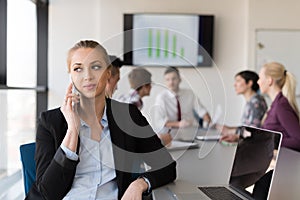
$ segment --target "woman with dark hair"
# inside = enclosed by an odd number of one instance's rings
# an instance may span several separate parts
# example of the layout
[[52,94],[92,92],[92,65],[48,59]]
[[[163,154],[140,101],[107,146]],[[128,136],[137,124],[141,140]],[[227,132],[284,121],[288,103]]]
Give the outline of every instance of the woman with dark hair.
[[[243,95],[246,101],[246,105],[245,105],[242,117],[241,122],[244,125],[259,127],[261,126],[261,122],[267,109],[267,105],[265,101],[264,97],[258,94],[259,86],[257,83],[259,77],[257,73],[249,70],[245,70],[240,72],[235,75],[235,81],[234,85],[236,93],[239,95]],[[231,127],[224,125],[222,126],[218,125],[217,128],[222,131],[222,136],[221,140],[229,141],[237,141],[237,139],[240,128],[238,127]]]

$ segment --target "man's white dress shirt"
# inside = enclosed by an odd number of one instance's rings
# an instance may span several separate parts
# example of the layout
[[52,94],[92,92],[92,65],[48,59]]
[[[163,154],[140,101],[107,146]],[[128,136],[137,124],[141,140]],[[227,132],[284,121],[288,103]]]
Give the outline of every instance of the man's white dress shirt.
[[194,116],[194,110],[201,118],[208,112],[205,108],[201,103],[199,99],[191,90],[187,89],[179,89],[178,93],[176,94],[168,90],[161,92],[156,98],[155,106],[155,110],[152,122],[152,126],[154,130],[158,133],[167,133],[169,128],[165,126],[166,122],[171,121],[177,121],[177,114],[178,112],[176,96],[177,96],[180,104],[181,114],[181,120],[185,120],[192,121],[193,125],[199,125]]

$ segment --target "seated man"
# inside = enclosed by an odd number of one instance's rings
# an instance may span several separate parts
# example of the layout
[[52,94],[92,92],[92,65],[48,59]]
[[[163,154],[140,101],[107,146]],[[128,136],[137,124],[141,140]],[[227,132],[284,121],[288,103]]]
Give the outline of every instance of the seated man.
[[120,69],[123,65],[123,61],[121,61],[118,57],[111,55],[109,55],[109,58],[111,63],[111,67],[110,72],[111,70],[111,75],[107,82],[106,87],[106,96],[110,98],[112,98],[112,96],[115,90],[117,90],[117,83],[120,79]]
[[[147,70],[144,68],[141,67],[133,69],[129,74],[128,77],[131,88],[128,94],[122,95],[116,100],[128,103],[131,103],[135,105],[141,110],[143,106],[142,98],[145,96],[149,96],[150,95],[151,87],[151,73]],[[167,146],[170,145],[172,138],[169,133],[167,134],[163,134],[157,135],[160,137],[162,144]]]
[[179,86],[181,79],[178,69],[174,67],[170,67],[165,71],[164,76],[165,80],[168,90],[161,93],[157,96],[155,105],[159,105],[159,109],[156,110],[154,120],[154,124],[156,132],[161,133],[165,133],[172,128],[177,128],[186,127],[198,124],[194,116],[195,111],[205,122],[209,123],[211,120],[210,116],[207,111],[192,91],[188,89],[181,89]]
[[140,67],[134,69],[129,73],[128,77],[131,88],[128,94],[122,95],[117,99],[120,101],[128,103],[131,103],[137,106],[139,110],[141,110],[143,106],[142,98],[145,96],[149,96],[150,95],[151,87],[151,76],[152,76],[150,72],[144,68]]

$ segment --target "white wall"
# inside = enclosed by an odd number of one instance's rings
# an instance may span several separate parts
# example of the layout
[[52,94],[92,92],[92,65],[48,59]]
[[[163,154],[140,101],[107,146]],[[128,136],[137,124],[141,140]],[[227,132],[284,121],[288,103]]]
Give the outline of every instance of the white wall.
[[300,1],[296,0],[284,0],[286,1],[278,0],[250,0],[249,3],[249,40],[248,38],[249,44],[249,62],[251,66],[255,66],[255,50],[256,46],[255,39],[255,34],[257,29],[292,29],[290,30],[296,29],[300,30],[300,20],[299,22],[300,14],[299,9],[300,5]]
[[48,107],[51,108],[59,106],[63,100],[67,85],[69,82],[69,78],[67,72],[66,58],[68,49],[81,39],[94,39],[99,40],[99,9],[100,5],[98,0],[88,0],[88,4],[86,0],[50,0],[49,9],[49,68],[48,72],[49,82],[49,102]]
[[[278,0],[249,0],[249,36],[248,40],[249,44],[249,51],[248,62],[255,70],[259,71],[262,66],[255,66],[255,60],[256,62],[255,53],[257,47],[256,44],[256,31],[259,29],[272,29],[295,30],[300,30],[300,14],[299,10],[300,6],[300,1],[296,0],[284,0],[286,1]],[[300,96],[297,96],[298,106],[300,103]],[[287,53],[290,49],[286,49]]]
[[[202,0],[177,1],[171,0],[154,0],[150,1],[144,0],[88,0],[66,0],[62,1],[56,0],[50,0],[49,61],[49,109],[60,105],[63,98],[66,86],[69,80],[66,71],[66,52],[73,44],[79,40],[88,38],[97,40],[104,44],[110,54],[122,55],[122,47],[123,41],[121,35],[123,28],[123,13],[146,12],[196,13],[201,14],[211,14],[215,15],[214,58],[216,66],[212,67],[192,69],[180,69],[184,80],[182,86],[192,88],[199,97],[204,105],[212,112],[217,104],[221,105],[223,110],[226,115],[225,122],[230,124],[234,124],[238,123],[240,119],[242,106],[244,102],[242,96],[236,96],[233,87],[233,75],[239,71],[247,68],[248,42],[248,10],[249,12],[248,0],[212,0],[208,1]],[[132,67],[123,67],[121,71],[121,78],[118,93],[126,92],[128,88],[127,73]],[[148,68],[151,72],[156,83],[163,83],[163,68]],[[154,97],[158,88],[154,86],[150,97],[145,99],[145,112],[147,112],[153,103]]]

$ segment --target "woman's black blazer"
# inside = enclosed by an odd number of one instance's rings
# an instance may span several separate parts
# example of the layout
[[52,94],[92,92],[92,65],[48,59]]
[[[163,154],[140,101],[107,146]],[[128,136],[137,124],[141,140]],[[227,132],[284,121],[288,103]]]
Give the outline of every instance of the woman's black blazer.
[[[113,147],[113,153],[116,171],[116,179],[118,187],[118,200],[122,197],[129,184],[139,176],[144,176],[148,178],[153,189],[173,181],[176,177],[176,163],[167,151],[162,145],[159,139],[152,129],[145,118],[138,109],[134,105],[118,102],[110,99],[106,99],[106,111]],[[67,124],[64,117],[59,108],[42,113],[39,119],[36,138],[36,150],[35,154],[36,166],[36,180],[28,194],[26,199],[41,199],[58,200],[63,198],[71,188],[77,165],[80,161],[73,161],[67,158],[60,146],[67,130]],[[152,168],[151,170],[141,174],[134,171],[134,166],[137,161],[143,161]]]

